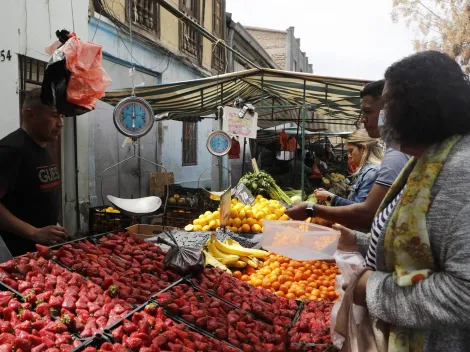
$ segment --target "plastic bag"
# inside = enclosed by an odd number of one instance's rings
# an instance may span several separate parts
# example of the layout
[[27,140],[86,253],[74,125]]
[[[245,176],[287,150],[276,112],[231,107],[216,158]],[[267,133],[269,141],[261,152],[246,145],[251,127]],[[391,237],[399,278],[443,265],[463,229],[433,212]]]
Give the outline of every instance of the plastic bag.
[[[342,303],[345,291],[342,288],[343,284],[349,284],[351,278],[357,269],[365,267],[365,258],[358,252],[345,252],[337,249],[333,256],[342,275],[336,275],[335,289],[340,295],[332,310],[330,322],[330,330],[333,344],[340,350],[345,340],[344,337],[335,332],[335,328],[337,315]],[[353,305],[354,319],[357,325],[362,322],[366,312],[366,308],[361,306]]]
[[105,89],[111,85],[112,81],[102,67],[102,46],[90,42],[84,43],[75,36],[72,36],[60,50],[66,55],[66,66],[71,74],[67,89],[67,100],[71,103],[84,107],[91,110],[95,108],[97,100],[105,96]]
[[171,239],[173,243],[170,243],[159,237],[159,241],[163,242],[171,247],[164,259],[165,269],[169,269],[182,275],[192,273],[196,274],[200,272],[204,269],[205,261],[205,257],[201,248],[192,248],[183,246],[179,246],[176,240],[170,232],[164,231],[167,236]]
[[101,46],[91,43],[84,44],[74,35],[65,30],[55,32],[59,40],[55,42],[46,48],[46,52],[52,55],[46,70],[42,86],[41,96],[43,103],[56,107],[57,111],[66,116],[78,116],[92,110],[96,105],[96,100],[104,96],[104,91],[112,82],[101,66],[102,56]]

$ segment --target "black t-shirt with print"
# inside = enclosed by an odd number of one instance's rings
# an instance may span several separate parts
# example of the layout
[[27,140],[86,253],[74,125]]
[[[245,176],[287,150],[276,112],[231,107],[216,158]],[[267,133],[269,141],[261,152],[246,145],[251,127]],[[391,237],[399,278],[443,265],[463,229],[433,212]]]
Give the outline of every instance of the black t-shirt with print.
[[[24,130],[20,128],[0,141],[0,194],[5,194],[0,201],[11,213],[21,220],[38,228],[57,224],[59,211],[59,203],[61,180],[59,169],[52,160],[49,150],[40,146],[33,141]],[[2,237],[13,256],[21,255],[29,251],[35,251],[34,242],[13,234],[2,232]]]

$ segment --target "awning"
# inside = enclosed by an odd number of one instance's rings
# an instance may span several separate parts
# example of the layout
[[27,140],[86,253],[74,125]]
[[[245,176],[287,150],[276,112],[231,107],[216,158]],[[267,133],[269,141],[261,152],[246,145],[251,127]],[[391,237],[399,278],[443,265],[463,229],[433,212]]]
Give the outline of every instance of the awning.
[[[153,108],[155,115],[168,113],[168,119],[184,121],[189,118],[209,115],[216,112],[219,106],[232,105],[237,98],[241,98],[253,104],[259,114],[258,127],[265,128],[275,126],[285,122],[300,122],[300,110],[304,105],[308,109],[306,128],[311,131],[340,132],[347,132],[354,131],[360,115],[360,99],[359,92],[368,81],[317,76],[310,74],[269,69],[252,69],[244,71],[189,81],[135,88],[135,94],[147,100]],[[131,88],[108,92],[103,101],[115,105],[122,99],[131,95]]]

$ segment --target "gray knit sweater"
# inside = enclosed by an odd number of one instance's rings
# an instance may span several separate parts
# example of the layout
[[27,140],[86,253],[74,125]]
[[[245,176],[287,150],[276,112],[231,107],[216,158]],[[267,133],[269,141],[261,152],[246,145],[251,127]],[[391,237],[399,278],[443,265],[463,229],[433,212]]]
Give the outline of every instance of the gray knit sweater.
[[[399,287],[392,278],[392,273],[386,271],[384,259],[384,232],[380,235],[376,256],[377,270],[369,278],[366,291],[367,307],[371,315],[388,323],[398,326],[424,330],[426,337],[424,351],[448,351],[457,352],[470,351],[470,136],[464,136],[452,150],[431,191],[431,203],[426,220],[434,260],[437,269],[431,276],[413,286]],[[356,231],[359,250],[365,256],[370,236]]]

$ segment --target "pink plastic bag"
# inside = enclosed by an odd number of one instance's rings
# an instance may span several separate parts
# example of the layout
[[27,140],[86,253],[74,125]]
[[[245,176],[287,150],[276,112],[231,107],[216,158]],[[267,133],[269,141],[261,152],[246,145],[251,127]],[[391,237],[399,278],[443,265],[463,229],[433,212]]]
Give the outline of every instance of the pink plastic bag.
[[67,87],[67,98],[68,102],[90,109],[94,109],[96,105],[96,101],[104,96],[106,88],[110,86],[112,81],[105,71],[102,66],[102,47],[94,43],[84,43],[72,34],[71,37],[59,50],[65,54],[66,58],[66,66],[71,74]]

